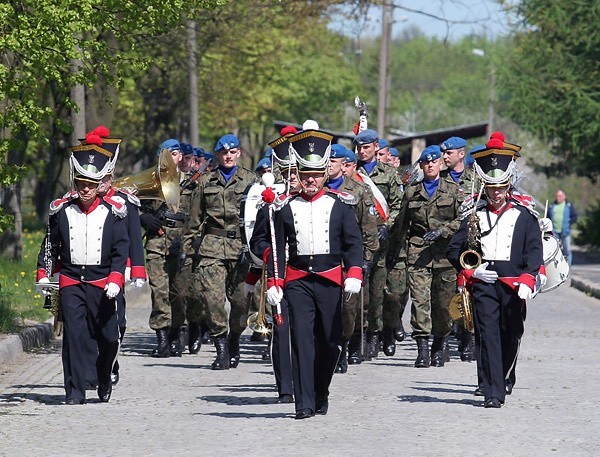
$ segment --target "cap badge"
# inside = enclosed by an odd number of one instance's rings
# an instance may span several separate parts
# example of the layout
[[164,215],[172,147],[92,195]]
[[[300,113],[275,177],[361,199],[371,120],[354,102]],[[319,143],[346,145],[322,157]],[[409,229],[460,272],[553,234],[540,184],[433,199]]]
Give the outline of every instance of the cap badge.
[[310,153],[314,152],[315,146],[315,144],[313,143],[309,143],[308,145],[308,149]]
[[90,164],[94,163],[95,156],[93,154],[89,154],[88,157],[88,161]]

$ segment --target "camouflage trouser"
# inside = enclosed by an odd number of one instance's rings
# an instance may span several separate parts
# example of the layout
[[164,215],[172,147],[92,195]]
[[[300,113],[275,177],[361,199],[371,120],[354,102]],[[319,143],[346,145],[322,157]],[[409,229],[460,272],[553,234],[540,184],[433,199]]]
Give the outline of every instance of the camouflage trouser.
[[[227,335],[228,330],[240,334],[245,330],[247,323],[248,306],[243,294],[243,285],[246,272],[238,268],[236,260],[223,260],[211,258],[202,258],[194,274],[192,283],[194,289],[193,293],[198,296],[206,313],[206,319],[212,336]],[[225,308],[226,298],[230,303],[231,309],[229,317]]]
[[197,294],[194,293],[193,282],[194,269],[197,268],[197,262],[193,263],[192,258],[188,257],[175,276],[174,281],[174,289],[182,292],[177,295],[175,301],[172,302],[172,327],[179,328],[187,321],[189,323],[200,323],[203,311],[200,299]]
[[382,318],[384,297],[384,291],[386,283],[387,271],[385,263],[386,255],[386,251],[378,250],[375,255],[373,264],[369,278],[369,299],[368,328],[368,332],[380,332],[383,328]]
[[412,338],[432,335],[440,337],[446,336],[450,333],[452,323],[449,312],[449,303],[456,291],[456,271],[452,268],[432,268],[409,265],[408,269],[409,285],[412,302],[411,324],[413,328]]
[[151,294],[152,309],[149,321],[150,328],[156,330],[171,327],[172,315],[171,305],[181,299],[180,292],[175,287],[174,279],[178,271],[178,260],[176,255],[162,256],[148,253],[146,260],[146,266]]
[[402,316],[408,300],[409,290],[407,283],[407,266],[405,260],[400,260],[395,263],[393,267],[387,270],[386,285],[384,291],[383,316],[383,327],[395,328]]
[[360,310],[361,302],[363,302],[363,311],[362,315],[363,327],[366,331],[368,324],[368,316],[369,308],[368,304],[369,288],[368,280],[363,286],[362,290],[357,294],[352,294],[349,300],[344,299],[342,304],[343,340],[348,340],[354,334],[361,334],[361,312]]

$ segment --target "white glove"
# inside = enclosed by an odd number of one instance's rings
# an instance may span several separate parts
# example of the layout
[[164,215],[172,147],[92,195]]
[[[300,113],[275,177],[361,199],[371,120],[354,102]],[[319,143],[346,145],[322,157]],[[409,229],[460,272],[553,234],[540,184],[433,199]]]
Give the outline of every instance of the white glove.
[[550,218],[542,218],[538,220],[538,221],[540,229],[542,232],[552,232],[553,230],[553,224]]
[[344,291],[348,294],[355,294],[360,292],[362,285],[362,281],[356,278],[353,278],[349,277],[345,279],[344,284]]
[[113,299],[117,296],[120,291],[120,286],[112,282],[108,282],[110,283],[107,283],[104,289],[108,298]]
[[540,289],[544,287],[546,285],[547,281],[547,276],[541,273],[538,274],[538,279],[540,287]]
[[489,265],[489,262],[484,262],[474,271],[473,276],[475,278],[487,283],[494,283],[498,279],[498,275],[496,271],[487,270],[487,266]]
[[280,288],[276,286],[271,286],[267,291],[267,301],[270,305],[275,307],[279,306],[283,297],[283,290]]
[[131,280],[131,268],[126,266],[124,274],[125,281]]
[[457,291],[460,295],[463,292],[464,288],[464,286],[457,286]]
[[131,281],[131,286],[132,286],[139,289],[140,288],[144,285],[146,281],[144,279],[140,278],[136,278]]
[[246,297],[246,298],[250,295],[255,293],[256,286],[245,282],[243,288],[244,297]]
[[[47,296],[51,295],[52,291],[50,288],[45,288],[41,289],[42,296]],[[50,283],[50,281],[48,277],[42,277],[38,282],[38,283],[42,284]]]
[[526,300],[531,298],[533,292],[531,288],[525,284],[521,283],[514,283],[514,284],[519,286],[518,290],[518,294],[519,298]]

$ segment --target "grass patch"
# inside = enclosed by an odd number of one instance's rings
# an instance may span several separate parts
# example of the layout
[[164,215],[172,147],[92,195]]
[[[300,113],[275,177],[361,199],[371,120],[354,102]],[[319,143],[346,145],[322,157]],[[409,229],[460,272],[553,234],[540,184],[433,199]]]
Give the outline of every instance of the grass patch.
[[0,332],[15,332],[26,325],[26,320],[42,322],[50,318],[50,313],[43,308],[44,299],[41,294],[35,291],[35,280],[38,252],[44,236],[44,230],[33,231],[25,230],[23,236],[23,261],[17,261],[0,257]]

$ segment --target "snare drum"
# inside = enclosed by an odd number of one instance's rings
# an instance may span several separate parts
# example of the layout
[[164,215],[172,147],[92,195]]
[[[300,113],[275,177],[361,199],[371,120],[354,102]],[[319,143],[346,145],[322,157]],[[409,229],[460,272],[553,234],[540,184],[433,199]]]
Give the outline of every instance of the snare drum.
[[540,292],[542,293],[550,291],[556,288],[566,281],[569,275],[569,266],[567,260],[562,252],[559,240],[553,236],[546,236],[542,239],[544,263],[546,270],[547,282]]
[[[262,204],[262,193],[266,188],[262,183],[255,183],[247,187],[242,197],[240,213],[241,238],[243,243],[250,254],[253,261],[257,266],[262,266],[263,261],[254,255],[250,249],[250,241],[254,228],[258,211],[258,207]],[[285,184],[275,184],[273,187],[274,193],[279,194],[285,192]]]

